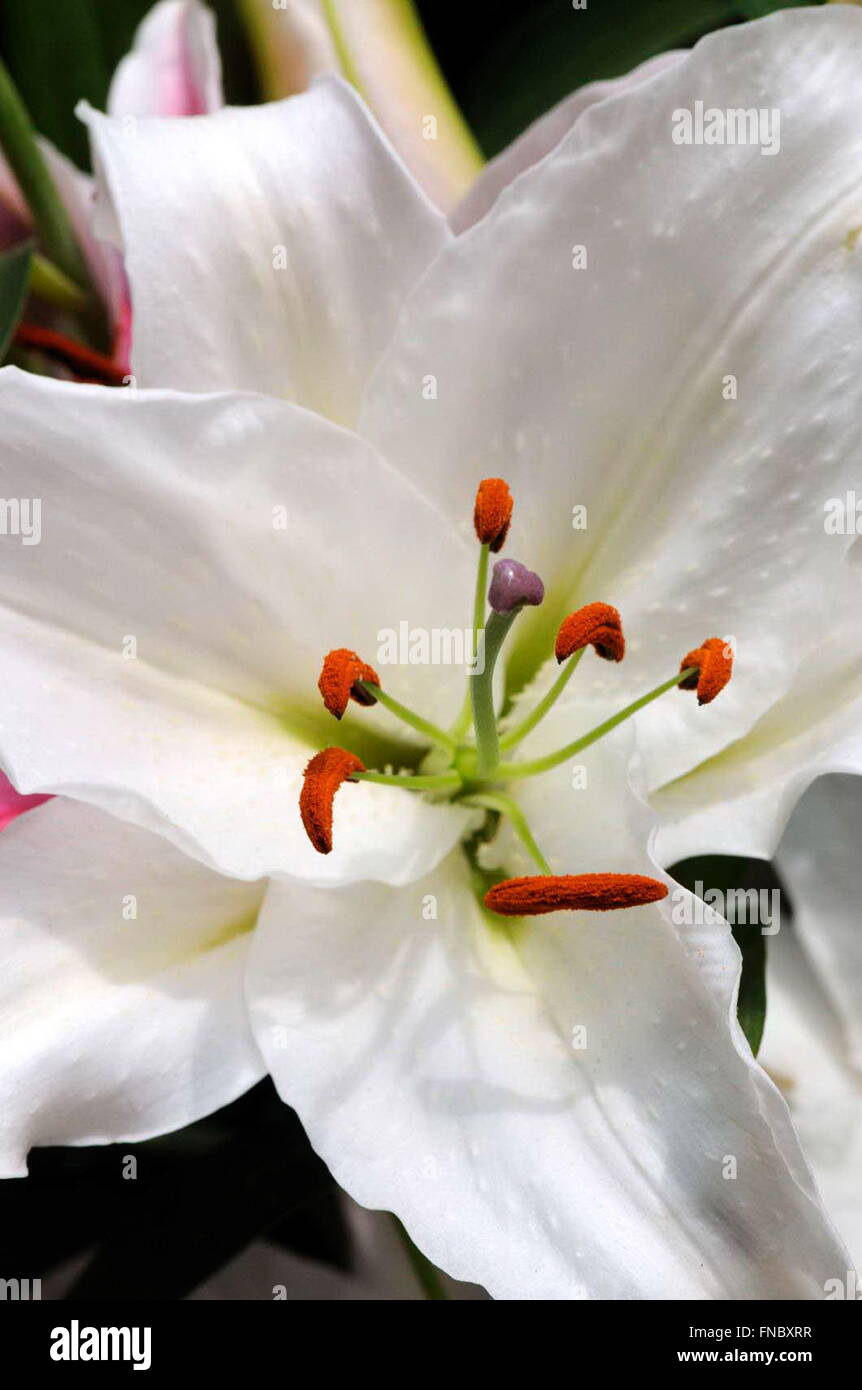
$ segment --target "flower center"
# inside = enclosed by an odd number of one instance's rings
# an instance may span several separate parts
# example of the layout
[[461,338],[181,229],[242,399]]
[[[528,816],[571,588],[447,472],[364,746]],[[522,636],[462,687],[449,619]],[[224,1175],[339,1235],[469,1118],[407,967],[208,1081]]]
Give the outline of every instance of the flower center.
[[484,663],[469,674],[465,702],[453,727],[448,732],[401,703],[383,687],[377,672],[352,650],[338,647],[325,657],[318,686],[327,711],[340,720],[350,700],[365,708],[379,702],[421,736],[431,749],[416,773],[394,774],[366,768],[352,751],[334,746],[314,755],[305,770],[300,806],[303,824],[315,849],[324,854],[333,850],[333,800],[344,782],[369,781],[482,809],[487,822],[464,846],[475,870],[477,845],[494,833],[501,816],[506,818],[540,872],[536,875],[481,884],[484,908],[502,917],[535,915],[560,910],[611,910],[656,901],[668,893],[663,882],[639,875],[602,872],[577,876],[555,874],[541,851],[516,800],[506,792],[506,784],[542,774],[567,761],[672,688],[696,689],[700,705],[710,703],[731,679],[732,651],[721,638],[710,637],[684,657],[677,673],[600,724],[557,750],[532,760],[509,761],[509,755],[556,704],[589,646],[601,659],[620,663],[626,651],[621,618],[617,609],[603,602],[593,602],[566,616],[557,633],[554,652],[561,671],[551,687],[517,726],[501,732],[493,697],[493,676],[501,650],[521,611],[542,604],[545,589],[540,577],[514,558],[497,560],[488,585],[489,555],[503,548],[514,504],[507,483],[497,478],[480,482],[475,499],[474,524],[480,546],[473,614],[474,650],[483,650]]

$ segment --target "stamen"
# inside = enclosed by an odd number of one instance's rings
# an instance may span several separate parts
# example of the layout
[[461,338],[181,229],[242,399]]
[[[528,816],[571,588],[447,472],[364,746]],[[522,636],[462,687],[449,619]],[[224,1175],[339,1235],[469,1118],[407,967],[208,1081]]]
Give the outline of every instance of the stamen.
[[664,883],[650,877],[632,874],[596,873],[592,874],[553,876],[527,876],[505,880],[488,890],[484,898],[485,907],[501,916],[525,916],[540,915],[562,910],[606,911],[633,907],[657,901],[667,896],[668,888]]
[[351,699],[362,706],[373,706],[376,702],[376,696],[365,686],[358,682],[367,682],[372,686],[380,686],[380,679],[374,669],[362,661],[356,652],[346,649],[335,649],[325,657],[318,684],[326,709],[337,719],[341,719]]
[[549,875],[553,872],[540,849],[520,807],[514,799],[498,791],[471,795],[464,798],[461,804],[486,808],[508,817],[512,828],[544,875]]
[[602,603],[592,603],[567,616],[558,630],[554,653],[559,663],[567,662],[557,679],[527,717],[500,740],[500,749],[508,750],[518,745],[541,721],[561,696],[573,674],[587,646],[592,645],[599,656],[608,660],[619,661],[623,658],[625,646],[620,615],[616,608]]
[[483,545],[488,545],[493,554],[499,552],[504,544],[511,520],[513,509],[513,499],[507,483],[502,478],[489,478],[481,481],[477,490],[474,509],[474,525],[477,537]]
[[438,773],[418,774],[393,774],[370,771],[357,772],[354,776],[356,781],[362,781],[409,790],[428,791],[444,790],[455,791],[463,786],[461,775],[453,769]]
[[336,747],[328,747],[312,757],[304,771],[304,779],[299,801],[301,815],[304,827],[313,846],[320,854],[328,854],[332,849],[332,833],[333,803],[335,795],[343,783],[356,773],[365,771],[364,765],[358,757],[346,750]]
[[684,683],[687,679],[697,674],[693,667],[687,667],[651,691],[642,696],[582,736],[560,749],[536,759],[525,762],[501,762],[497,768],[498,775],[506,780],[515,778],[530,777],[554,768],[599,740],[647,705],[671,689]]
[[392,697],[378,685],[371,687],[361,681],[355,690],[373,697],[365,702],[370,704],[378,701],[391,712],[416,731],[454,756],[457,744],[455,739],[432,722],[425,719]]
[[593,646],[596,654],[604,659],[618,662],[623,660],[625,645],[620,614],[615,607],[601,602],[588,604],[565,618],[557,634],[555,649],[556,660],[561,664],[573,654],[589,645]]
[[539,606],[544,598],[544,586],[540,577],[517,560],[505,559],[495,562],[488,598],[491,607],[497,614],[507,614],[524,605]]
[[688,653],[681,662],[680,672],[692,667],[697,668],[695,672],[679,682],[680,688],[685,690],[696,689],[699,705],[709,704],[730,681],[733,667],[733,652],[729,644],[720,638],[714,637],[705,640],[699,648]]

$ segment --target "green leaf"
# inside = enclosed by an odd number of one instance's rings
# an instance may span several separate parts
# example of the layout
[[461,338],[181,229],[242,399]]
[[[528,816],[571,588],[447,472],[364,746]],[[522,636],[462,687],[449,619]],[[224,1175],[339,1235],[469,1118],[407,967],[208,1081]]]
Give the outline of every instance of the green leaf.
[[0,60],[0,145],[30,212],[34,226],[41,240],[45,253],[64,274],[84,288],[88,285],[88,273],[84,257],[68,212],[58,192],[37,140],[31,117],[5,64]]
[[[679,862],[667,871],[690,891],[702,896],[714,888],[722,892],[726,902],[728,893],[737,890],[773,890],[780,886],[772,867],[764,861],[734,856],[698,856]],[[739,1023],[755,1055],[760,1047],[766,1016],[766,938],[760,922],[731,922],[731,930],[743,957],[737,1009]],[[782,889],[782,900],[787,898]]]
[[119,0],[112,0],[111,6],[99,5],[97,0],[4,0],[0,12],[0,48],[37,130],[82,168],[88,167],[88,140],[86,130],[74,114],[75,103],[82,97],[103,108],[109,77],[98,22],[98,9],[113,10]]
[[22,315],[26,301],[32,254],[30,245],[26,244],[0,256],[0,362],[4,361],[11,341]]
[[730,0],[642,0],[637,5],[628,0],[605,0],[577,10],[564,0],[548,0],[530,7],[525,16],[506,30],[474,72],[460,96],[466,114],[487,156],[498,152],[555,103],[589,81],[622,75],[645,59],[671,48],[688,47],[708,31],[739,20],[738,6]]

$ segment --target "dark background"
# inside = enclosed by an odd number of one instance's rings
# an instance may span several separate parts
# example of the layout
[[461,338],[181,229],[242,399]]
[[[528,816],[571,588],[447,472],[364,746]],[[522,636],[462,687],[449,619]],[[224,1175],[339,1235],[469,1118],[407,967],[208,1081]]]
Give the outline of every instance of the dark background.
[[[486,154],[493,154],[553,103],[590,79],[619,75],[649,56],[672,47],[689,46],[709,30],[789,6],[769,0],[588,0],[587,9],[574,12],[570,0],[419,0],[417,7],[445,73]],[[2,0],[0,7],[0,50],[27,101],[37,128],[84,167],[88,158],[84,131],[71,112],[81,96],[103,108],[111,72],[130,45],[134,29],[152,5],[152,0]],[[246,103],[260,99],[235,0],[208,0],[217,16],[229,103]]]

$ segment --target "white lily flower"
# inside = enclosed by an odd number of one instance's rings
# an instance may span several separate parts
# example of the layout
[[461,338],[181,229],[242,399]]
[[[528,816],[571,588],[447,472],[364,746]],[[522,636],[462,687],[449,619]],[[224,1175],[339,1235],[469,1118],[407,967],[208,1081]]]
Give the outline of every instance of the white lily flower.
[[[836,8],[720,31],[679,64],[588,110],[549,157],[525,172],[473,230],[456,241],[343,86],[325,83],[284,104],[179,122],[89,119],[133,287],[137,390],[118,392],[0,373],[3,494],[44,500],[43,543],[2,546],[0,752],[21,793],[62,792],[96,809],[39,806],[3,833],[0,858],[30,836],[41,887],[10,867],[6,936],[35,943],[3,979],[10,1074],[3,1171],[22,1172],[28,1145],[154,1134],[231,1098],[266,1064],[338,1181],[363,1204],[394,1209],[431,1260],[501,1297],[820,1297],[849,1260],[825,1217],[779,1093],[754,1061],[734,1019],[739,957],[726,925],[675,927],[667,903],[643,901],[619,914],[549,914],[510,932],[491,924],[475,891],[478,857],[463,854],[482,811],[363,781],[337,793],[332,853],[319,855],[305,839],[296,805],[307,753],[331,740],[311,698],[322,652],[344,641],[373,660],[381,629],[457,630],[469,617],[474,560],[466,516],[478,476],[505,473],[517,497],[511,544],[548,582],[545,605],[516,621],[507,676],[517,691],[549,656],[561,617],[590,600],[613,600],[635,638],[621,676],[590,656],[528,745],[534,762],[661,678],[678,680],[680,657],[718,626],[737,640],[738,674],[713,708],[673,691],[639,715],[638,742],[653,787],[715,757],[787,699],[831,611],[853,593],[847,546],[823,534],[821,501],[849,485],[859,444],[858,267],[847,234],[862,217],[855,93],[862,48],[862,15]],[[573,790],[569,756],[541,779],[512,778],[513,795],[557,873],[654,876],[650,815],[628,786],[633,725],[577,752],[587,789]],[[698,100],[728,109],[763,102],[783,112],[781,159],[750,146],[680,147],[671,140],[673,112]],[[456,667],[403,664],[384,689],[448,728],[462,696]],[[422,756],[380,706],[343,722],[338,739],[374,767]],[[146,1003],[145,1047],[117,1039],[119,1011]],[[509,833],[491,846],[509,873],[524,867]],[[53,1008],[74,1012],[58,1066]],[[40,1028],[21,1034],[21,981]],[[242,979],[254,1045],[234,1012]],[[721,393],[728,372],[741,386],[736,401]],[[166,1049],[157,1046],[164,999]]]

